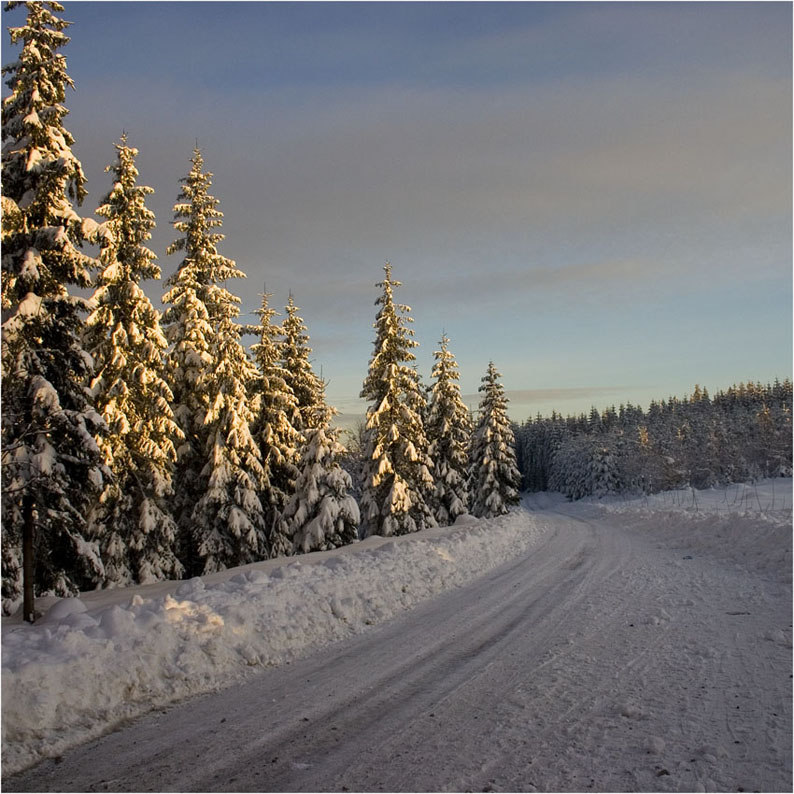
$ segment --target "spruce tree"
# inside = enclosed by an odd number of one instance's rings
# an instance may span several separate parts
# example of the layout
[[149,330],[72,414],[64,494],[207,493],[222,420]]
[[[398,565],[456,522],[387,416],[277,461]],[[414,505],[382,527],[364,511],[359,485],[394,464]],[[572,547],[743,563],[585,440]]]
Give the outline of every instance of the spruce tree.
[[367,412],[364,453],[364,482],[361,503],[365,535],[400,535],[436,525],[430,506],[433,488],[432,463],[427,453],[428,445],[422,418],[426,403],[421,388],[417,371],[409,364],[416,359],[411,351],[418,345],[408,325],[412,320],[409,307],[394,303],[393,290],[401,284],[391,279],[391,265],[387,262],[384,268],[386,275],[384,280],[375,285],[383,289],[375,304],[381,306],[375,320],[376,338],[367,376],[360,395],[371,402]]
[[89,517],[89,534],[99,542],[105,567],[104,586],[122,586],[180,577],[183,569],[175,554],[177,528],[167,501],[173,496],[172,469],[176,456],[173,440],[183,438],[170,407],[173,396],[164,378],[164,355],[168,346],[160,326],[160,315],[139,285],[141,280],[161,278],[155,254],[144,245],[155,225],[155,216],[145,205],[146,196],[155,192],[149,187],[137,185],[136,149],[129,147],[123,135],[114,164],[105,168],[115,176],[113,186],[96,213],[106,219],[100,253],[101,270],[92,302],[93,310],[87,320],[86,345],[95,362],[95,375],[92,385],[93,399],[111,432],[99,444],[115,478],[106,487]]
[[443,334],[440,343],[440,349],[434,353],[435,363],[432,371],[433,383],[428,410],[427,431],[429,442],[429,455],[433,462],[435,487],[433,505],[437,522],[442,526],[453,523],[459,515],[468,513],[468,453],[472,429],[468,410],[460,396],[458,365],[448,346],[449,338]]
[[300,416],[297,398],[288,384],[290,374],[283,365],[282,327],[272,322],[277,311],[269,307],[270,294],[263,293],[261,307],[257,312],[261,321],[253,330],[260,341],[251,347],[258,371],[254,390],[257,396],[257,414],[254,421],[254,434],[260,449],[264,468],[263,495],[269,554],[272,558],[292,554],[293,542],[290,526],[284,516],[284,511],[294,491],[298,473],[299,449],[302,437],[293,424]]
[[472,514],[478,517],[490,518],[507,513],[510,506],[519,504],[520,473],[516,464],[515,439],[506,411],[507,400],[499,380],[500,376],[491,361],[479,389],[483,394],[479,407],[479,417],[472,437],[470,457],[471,464],[470,483],[472,498]]
[[338,440],[338,431],[329,428],[324,424],[304,430],[304,440],[295,489],[285,511],[289,535],[292,539],[294,552],[305,552],[335,548],[357,540],[357,527],[360,521],[359,507],[350,492],[352,485],[350,475],[342,469],[338,460],[347,451]]
[[[85,538],[85,515],[109,474],[95,439],[103,430],[103,421],[91,405],[86,386],[92,368],[82,343],[84,300],[68,292],[70,287],[89,288],[95,260],[79,250],[84,238],[96,231],[97,224],[79,217],[70,199],[81,205],[86,193],[82,168],[71,148],[75,140],[64,127],[66,87],[73,87],[64,56],[58,52],[70,39],[63,32],[69,23],[56,16],[64,8],[57,2],[28,2],[26,24],[10,29],[11,42],[23,44],[18,59],[2,69],[11,93],[2,101],[2,421],[3,595],[5,611],[17,606],[24,579],[24,619],[34,620],[33,594],[54,593],[63,597],[94,586],[104,573],[97,546]],[[21,4],[11,1],[5,9],[12,10]]]
[[290,293],[286,311],[286,317],[282,325],[283,340],[280,347],[284,377],[287,386],[296,399],[296,408],[291,418],[291,424],[297,430],[302,431],[309,428],[317,427],[325,421],[326,408],[325,397],[325,384],[313,371],[309,356],[313,350],[308,346],[309,338],[306,325],[298,314],[299,308],[295,305],[293,297]]
[[175,228],[184,234],[167,248],[169,254],[183,251],[184,257],[177,271],[167,282],[170,288],[162,300],[170,305],[165,314],[167,338],[172,347],[168,359],[177,419],[186,437],[179,450],[176,480],[184,562],[190,573],[207,573],[255,561],[266,555],[263,509],[259,497],[265,479],[260,452],[250,429],[258,406],[248,391],[257,379],[256,369],[241,342],[242,328],[234,322],[239,313],[239,299],[220,285],[229,279],[245,277],[233,261],[219,254],[216,247],[225,236],[214,230],[223,224],[217,200],[209,192],[212,174],[202,170],[203,159],[199,150],[195,149],[190,174],[182,180],[182,189],[175,208]]
[[[280,380],[278,370],[267,366],[266,348],[257,349],[264,366],[270,373],[269,402],[274,420],[270,426],[283,428],[275,437],[292,439],[291,443],[299,446],[296,454],[290,449],[277,454],[283,460],[295,460],[297,477],[287,490],[280,491],[289,497],[281,517],[275,516],[275,531],[272,540],[275,553],[304,552],[333,548],[357,541],[357,527],[360,519],[358,505],[349,492],[352,488],[351,477],[340,467],[339,460],[347,452],[338,439],[338,431],[330,428],[330,421],[335,411],[325,403],[324,382],[314,374],[309,357],[311,351],[307,329],[290,294],[282,327],[283,339],[279,346],[286,397],[279,399]],[[273,410],[280,403],[286,408],[292,404],[289,424]],[[261,313],[263,318],[270,313],[265,304]],[[294,403],[287,397],[292,394]]]

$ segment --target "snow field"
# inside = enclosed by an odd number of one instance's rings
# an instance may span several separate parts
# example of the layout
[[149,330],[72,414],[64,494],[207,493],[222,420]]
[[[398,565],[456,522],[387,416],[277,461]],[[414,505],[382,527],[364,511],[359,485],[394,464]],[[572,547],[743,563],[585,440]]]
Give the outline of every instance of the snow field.
[[671,512],[684,511],[688,513],[726,514],[737,515],[745,514],[785,519],[791,515],[794,494],[792,490],[792,478],[769,478],[753,483],[735,483],[730,485],[702,490],[688,488],[632,498],[610,496],[599,499],[590,496],[581,503],[599,503],[611,510],[636,509]]
[[693,555],[705,555],[736,564],[760,574],[788,582],[792,582],[792,478],[776,478],[763,480],[754,484],[739,484],[699,491],[687,489],[628,500],[612,497],[597,502],[590,498],[582,502],[599,505],[599,510],[624,523],[635,525],[661,542],[678,545]]
[[57,600],[40,621],[32,626],[10,619],[3,622],[2,672],[3,694],[3,775],[13,774],[43,757],[53,756],[103,733],[116,724],[175,701],[228,686],[261,667],[289,662],[313,649],[363,631],[444,590],[461,586],[521,553],[543,534],[541,524],[517,513],[490,520],[463,520],[457,526],[388,539],[377,537],[333,551],[267,561],[192,580],[84,594],[83,598]]
[[[614,496],[571,503],[557,494],[525,495],[527,505],[601,528],[603,539],[612,538],[617,568],[591,587],[567,635],[549,655],[554,691],[548,695],[548,681],[532,679],[526,701],[541,725],[533,737],[532,788],[519,776],[507,781],[502,790],[703,791],[791,791],[791,480],[777,479],[752,485],[664,494],[630,500]],[[558,713],[566,714],[560,743]]]

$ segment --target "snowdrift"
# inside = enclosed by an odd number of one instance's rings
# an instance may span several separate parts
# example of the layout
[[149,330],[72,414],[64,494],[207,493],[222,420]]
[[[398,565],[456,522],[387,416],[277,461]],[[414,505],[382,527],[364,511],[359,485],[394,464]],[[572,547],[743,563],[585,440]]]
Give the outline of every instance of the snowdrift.
[[2,705],[3,775],[10,774],[101,734],[120,722],[189,696],[223,688],[265,666],[286,663],[318,647],[368,629],[446,589],[461,586],[521,553],[543,533],[539,524],[520,512],[492,520],[465,520],[458,525],[391,539],[375,537],[342,549],[262,562],[192,580],[84,594],[80,599],[56,599],[43,618],[32,627],[14,619],[3,619]]

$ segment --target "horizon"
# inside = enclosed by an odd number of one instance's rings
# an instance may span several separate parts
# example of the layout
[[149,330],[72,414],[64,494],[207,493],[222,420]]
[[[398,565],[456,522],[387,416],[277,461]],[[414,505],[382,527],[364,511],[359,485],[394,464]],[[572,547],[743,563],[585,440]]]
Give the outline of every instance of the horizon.
[[[579,393],[583,391],[592,395],[592,390],[579,389],[559,390],[528,390],[524,392],[505,390],[508,414],[513,424],[520,425],[536,418],[539,413],[543,419],[548,419],[554,411],[563,418],[587,416],[594,407],[601,415],[608,409],[631,406],[638,407],[646,414],[652,402],[660,404],[674,399],[685,400],[691,397],[697,385],[711,398],[734,387],[760,383],[764,386],[773,385],[776,378],[764,380],[737,379],[732,382],[713,389],[707,384],[697,382],[688,390],[679,393],[651,396],[646,402],[635,402],[631,400],[611,399],[604,398],[603,402],[593,402],[584,408],[584,399]],[[354,432],[358,423],[365,420],[367,402],[361,398],[343,403],[349,409],[341,412],[331,421],[344,432]],[[547,411],[539,410],[535,412],[514,416],[509,412],[511,404],[524,406],[531,405],[554,405]],[[462,400],[472,415],[477,413],[481,394],[461,394]],[[559,407],[569,401],[581,407],[565,411]],[[620,389],[613,390],[604,390],[613,395],[620,394]],[[354,407],[361,409],[356,413],[349,410]],[[778,378],[781,383],[791,378]]]

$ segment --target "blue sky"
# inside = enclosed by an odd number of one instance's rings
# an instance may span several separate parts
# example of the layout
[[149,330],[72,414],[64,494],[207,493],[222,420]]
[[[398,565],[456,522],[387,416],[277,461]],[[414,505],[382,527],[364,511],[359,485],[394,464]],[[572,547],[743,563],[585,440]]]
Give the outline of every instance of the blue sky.
[[[446,330],[459,363],[463,393],[475,395],[490,358],[502,373],[514,420],[555,408],[566,413],[690,392],[696,381],[714,391],[739,380],[791,377],[792,354],[792,48],[790,3],[65,3],[72,41],[64,50],[76,90],[67,96],[68,124],[88,178],[87,215],[110,186],[104,168],[123,129],[140,152],[141,181],[156,189],[149,203],[159,220],[152,246],[167,277],[179,262],[164,251],[174,236],[171,211],[197,139],[226,218],[221,253],[236,260],[249,279],[231,285],[248,313],[257,307],[264,282],[280,308],[292,289],[307,325],[331,401],[347,414],[361,410],[356,400],[372,349],[375,287],[387,258],[402,286],[396,297],[413,308],[420,371],[427,382],[440,333]],[[5,15],[6,25],[18,23],[21,10]],[[160,284],[146,287],[159,304]]]

